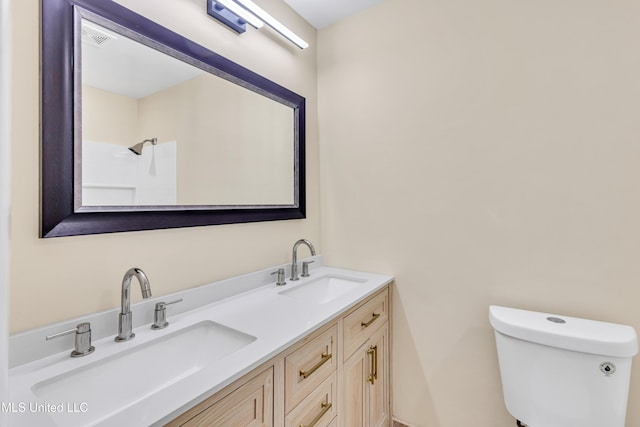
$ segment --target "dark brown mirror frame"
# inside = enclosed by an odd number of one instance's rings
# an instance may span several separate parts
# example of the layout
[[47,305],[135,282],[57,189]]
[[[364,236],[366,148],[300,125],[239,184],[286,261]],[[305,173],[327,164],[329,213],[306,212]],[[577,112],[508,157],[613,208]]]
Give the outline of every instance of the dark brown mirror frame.
[[[41,219],[40,237],[53,237],[226,224],[305,218],[305,98],[109,0],[41,0],[42,15],[41,46]],[[132,209],[127,207],[105,210],[76,208],[74,201],[77,175],[74,150],[80,127],[75,122],[75,109],[80,106],[76,102],[74,74],[80,72],[73,67],[80,62],[74,60],[78,52],[75,36],[79,21],[77,7],[168,49],[197,66],[264,95],[293,107],[295,129],[296,203],[291,207],[272,206],[241,208],[228,208],[217,206],[174,206]]]

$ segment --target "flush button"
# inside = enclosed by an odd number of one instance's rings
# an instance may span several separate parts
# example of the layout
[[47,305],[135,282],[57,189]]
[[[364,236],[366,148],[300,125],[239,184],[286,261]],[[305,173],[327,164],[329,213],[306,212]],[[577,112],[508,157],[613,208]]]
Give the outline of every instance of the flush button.
[[559,324],[563,324],[567,322],[563,319],[556,317],[547,317],[546,319],[551,322]]
[[601,372],[605,374],[607,376],[611,375],[615,372],[616,368],[614,364],[610,362],[604,362],[600,364],[600,368]]

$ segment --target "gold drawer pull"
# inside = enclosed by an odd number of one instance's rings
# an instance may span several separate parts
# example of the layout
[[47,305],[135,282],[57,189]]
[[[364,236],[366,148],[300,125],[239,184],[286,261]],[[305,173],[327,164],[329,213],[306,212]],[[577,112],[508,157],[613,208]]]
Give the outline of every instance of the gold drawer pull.
[[376,380],[377,380],[377,376],[378,358],[377,345],[373,346],[370,346],[369,351],[368,349],[367,354],[371,355],[371,366],[370,371],[371,373],[368,379],[369,382],[373,385],[374,385]]
[[321,360],[314,366],[308,371],[302,370],[299,371],[299,375],[304,378],[306,379],[308,377],[312,374],[325,363],[332,358],[332,354],[328,354],[323,352],[321,355]]
[[370,374],[367,379],[367,381],[374,385],[377,378],[377,346],[371,346],[367,351],[367,355],[371,356],[370,363]]
[[326,402],[322,402],[321,405],[322,410],[321,411],[311,422],[311,423],[305,426],[305,424],[300,424],[300,427],[311,427],[315,426],[320,419],[331,409],[332,405],[332,403]]
[[375,320],[379,318],[381,314],[379,313],[372,313],[372,319],[367,322],[361,322],[361,327],[367,327],[371,325]]

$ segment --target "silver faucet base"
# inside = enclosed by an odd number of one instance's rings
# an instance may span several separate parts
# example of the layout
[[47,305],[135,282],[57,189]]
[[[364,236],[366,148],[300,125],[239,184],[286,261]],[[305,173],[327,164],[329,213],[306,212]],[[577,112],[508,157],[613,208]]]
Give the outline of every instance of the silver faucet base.
[[80,352],[75,350],[70,353],[70,356],[74,358],[79,357],[85,356],[94,352],[96,347],[92,346],[86,351]]
[[118,336],[116,336],[114,340],[117,342],[121,342],[130,340],[134,338],[135,337],[135,333],[132,332],[129,336],[122,337]]

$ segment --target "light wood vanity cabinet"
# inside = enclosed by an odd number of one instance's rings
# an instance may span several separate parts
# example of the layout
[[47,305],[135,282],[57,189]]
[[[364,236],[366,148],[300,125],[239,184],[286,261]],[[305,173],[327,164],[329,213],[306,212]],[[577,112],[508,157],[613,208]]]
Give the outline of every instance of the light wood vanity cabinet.
[[180,416],[166,426],[175,427],[181,426],[190,427],[274,427],[273,405],[274,393],[274,367],[270,366],[266,370],[242,383],[244,379],[233,384]]
[[389,288],[385,288],[354,308],[337,317],[319,330],[312,333],[275,357],[166,425],[173,427],[182,426],[249,427],[268,426],[281,427],[386,427],[390,425],[389,366]]
[[344,333],[343,337],[344,345],[342,377],[343,393],[343,408],[340,425],[347,427],[377,427],[388,426],[391,420],[390,409],[389,388],[390,384],[389,377],[389,329],[388,325],[389,311],[389,300],[388,289],[371,298],[344,318]]

